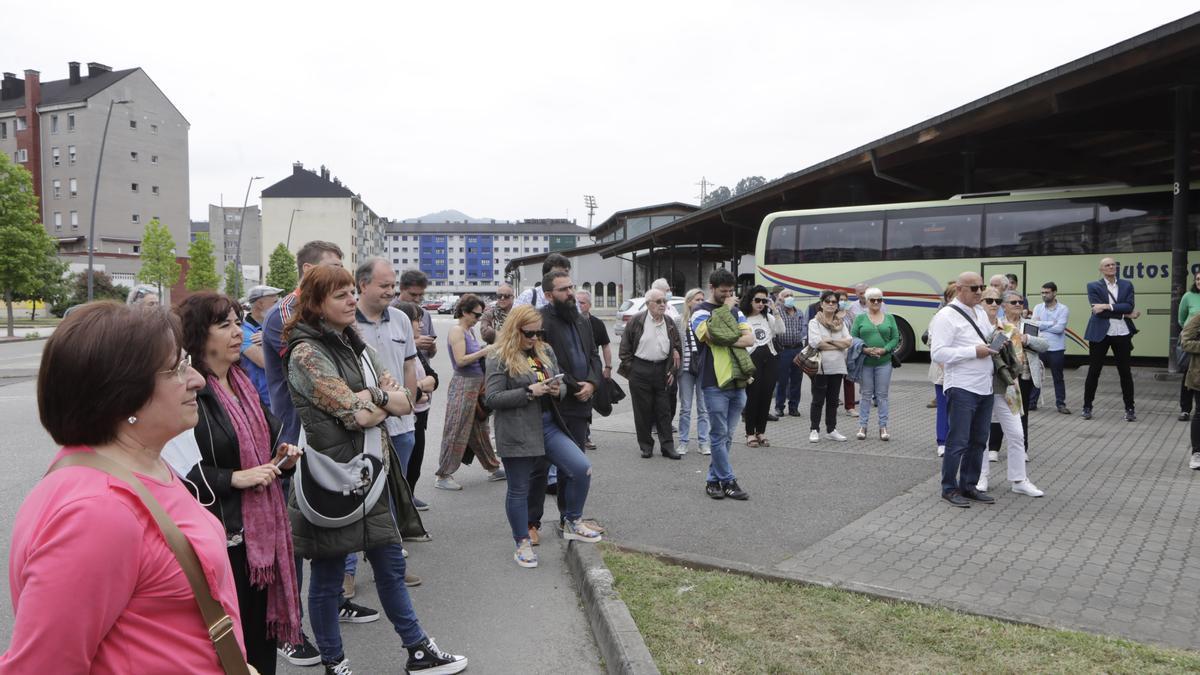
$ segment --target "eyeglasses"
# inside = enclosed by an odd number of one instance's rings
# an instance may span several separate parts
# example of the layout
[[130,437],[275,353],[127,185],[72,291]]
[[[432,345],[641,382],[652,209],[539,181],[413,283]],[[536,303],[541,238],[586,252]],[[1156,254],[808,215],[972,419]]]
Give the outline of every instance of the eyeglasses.
[[560,287],[553,290],[554,293],[566,291],[575,291],[575,285],[567,285],[569,286]]
[[534,339],[545,340],[545,330],[529,330],[521,329],[520,331],[525,338],[530,339]]
[[648,304],[661,305],[667,304],[665,299],[657,299],[655,300],[648,301]]
[[988,287],[985,285],[970,285],[966,286],[963,286],[973,292],[979,293]]
[[1022,306],[1025,304],[1023,300],[1011,300],[1013,301],[1008,301],[1008,304],[1015,306]]
[[497,299],[511,299],[515,296],[512,294],[497,294]]
[[181,352],[180,358],[175,367],[164,371],[158,371],[162,374],[173,374],[179,383],[185,383],[187,373],[192,364],[192,359],[190,355],[185,352]]
[[883,303],[883,298],[869,298],[868,301],[869,302],[873,304]]
[[753,298],[752,302],[755,304],[765,304],[768,302],[767,298]]
[[982,302],[986,304],[993,305],[991,304],[997,305],[1001,304],[1002,300],[995,298],[982,298]]
[[468,312],[477,318],[475,319],[480,319],[483,315],[483,313],[478,311]]

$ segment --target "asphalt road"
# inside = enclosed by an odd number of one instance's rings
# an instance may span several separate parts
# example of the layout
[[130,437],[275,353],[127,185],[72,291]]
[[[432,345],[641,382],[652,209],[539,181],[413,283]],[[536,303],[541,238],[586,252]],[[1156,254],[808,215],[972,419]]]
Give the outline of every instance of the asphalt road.
[[[444,398],[437,397],[432,411],[425,463],[417,494],[432,505],[422,518],[434,541],[408,544],[410,570],[425,582],[410,592],[423,627],[444,649],[469,656],[471,673],[602,673],[599,657],[565,564],[564,548],[550,536],[540,548],[540,567],[532,570],[518,568],[512,561],[512,544],[503,509],[505,483],[486,483],[486,474],[474,464],[455,474],[465,490],[453,493],[433,489],[432,470],[436,467],[444,416]],[[13,519],[23,499],[47,467],[57,448],[38,423],[34,380],[44,340],[0,344],[0,461],[6,469],[0,473],[0,544],[8,551]],[[346,653],[357,673],[396,672],[407,655],[385,618],[372,624],[342,625]],[[0,645],[8,646],[12,628],[11,600],[7,583],[0,583]],[[359,569],[357,602],[379,609],[369,564],[362,562]],[[443,339],[451,324],[449,317],[438,317],[439,351],[433,365],[447,382],[451,371]],[[279,673],[314,673],[320,669],[294,667],[281,662]],[[556,512],[552,498],[547,503],[547,520],[552,520]],[[8,560],[4,556],[2,577],[7,580]]]

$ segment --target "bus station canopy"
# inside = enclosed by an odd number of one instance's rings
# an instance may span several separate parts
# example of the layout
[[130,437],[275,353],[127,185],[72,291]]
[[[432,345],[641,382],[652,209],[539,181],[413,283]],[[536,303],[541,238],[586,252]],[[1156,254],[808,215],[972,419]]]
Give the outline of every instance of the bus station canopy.
[[1177,142],[1187,143],[1191,177],[1200,176],[1200,115],[1192,114],[1182,139],[1175,132],[1178,105],[1195,101],[1195,85],[1200,84],[1200,11],[1058,67],[843,154],[782,177],[739,196],[699,210],[659,227],[600,249],[601,256],[608,257],[654,248],[703,243],[727,247],[737,255],[754,252],[758,227],[766,214],[786,210],[944,199],[956,194],[1101,184],[1158,185],[1174,181],[1173,160]]

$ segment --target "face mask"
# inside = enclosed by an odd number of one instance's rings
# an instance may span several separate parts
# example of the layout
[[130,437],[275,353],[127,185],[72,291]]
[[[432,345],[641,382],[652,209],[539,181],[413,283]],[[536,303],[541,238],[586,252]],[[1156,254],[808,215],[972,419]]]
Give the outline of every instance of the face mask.
[[795,308],[795,301],[793,297],[787,297],[784,302],[785,307],[790,308]]
[[849,309],[850,305],[850,301],[842,301],[838,304],[841,310],[845,310]]

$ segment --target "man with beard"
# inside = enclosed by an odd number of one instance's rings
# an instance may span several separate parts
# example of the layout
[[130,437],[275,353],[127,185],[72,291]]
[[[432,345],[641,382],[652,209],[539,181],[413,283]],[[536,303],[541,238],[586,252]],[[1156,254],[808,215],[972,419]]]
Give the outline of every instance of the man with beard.
[[[563,381],[568,394],[558,402],[559,411],[567,426],[566,432],[582,450],[589,435],[588,425],[592,410],[591,399],[601,381],[599,363],[593,356],[596,350],[590,321],[581,315],[575,301],[575,287],[568,273],[563,271],[551,271],[544,276],[542,284],[548,303],[539,310],[542,316],[546,343],[552,348],[564,376]],[[531,477],[531,494],[544,493],[548,474],[548,463],[543,461]],[[528,514],[532,529],[540,526],[542,500],[533,499],[538,505]],[[560,514],[565,511],[564,497],[561,490],[556,493]],[[595,522],[584,520],[590,528]]]
[[513,287],[506,283],[498,287],[496,293],[496,301],[492,306],[485,310],[480,320],[480,334],[484,342],[488,344],[493,344],[498,333],[502,328],[507,315],[513,306],[515,294]]

